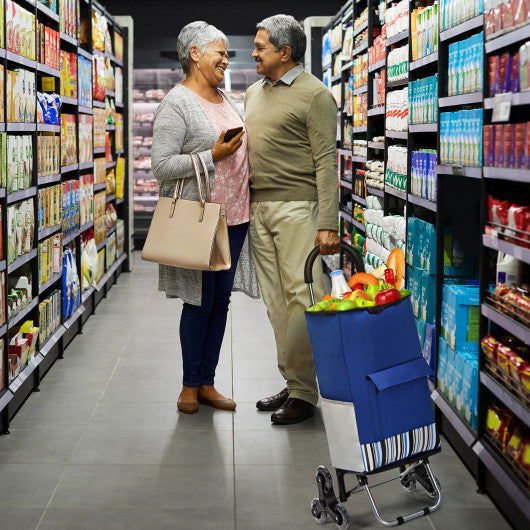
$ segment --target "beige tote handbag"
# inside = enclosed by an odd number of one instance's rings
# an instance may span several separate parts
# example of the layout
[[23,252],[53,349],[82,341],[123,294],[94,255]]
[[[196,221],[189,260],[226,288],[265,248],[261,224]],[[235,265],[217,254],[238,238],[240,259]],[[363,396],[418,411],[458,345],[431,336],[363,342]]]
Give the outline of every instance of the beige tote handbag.
[[[167,265],[190,269],[213,271],[226,270],[231,267],[231,260],[225,206],[210,202],[210,189],[207,166],[199,153],[190,154],[196,176],[199,196],[199,201],[181,199],[185,179],[180,179],[177,183],[172,197],[159,197],[142,253],[142,259]],[[206,187],[206,198],[202,198],[201,173],[196,158],[200,160],[205,175]]]

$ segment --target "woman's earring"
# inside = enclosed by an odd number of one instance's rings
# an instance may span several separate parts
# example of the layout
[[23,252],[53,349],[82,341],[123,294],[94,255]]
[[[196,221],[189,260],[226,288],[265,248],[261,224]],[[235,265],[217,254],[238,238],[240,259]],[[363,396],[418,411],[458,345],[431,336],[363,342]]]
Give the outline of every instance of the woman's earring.
[[196,65],[198,70],[200,70],[200,67],[198,63]]

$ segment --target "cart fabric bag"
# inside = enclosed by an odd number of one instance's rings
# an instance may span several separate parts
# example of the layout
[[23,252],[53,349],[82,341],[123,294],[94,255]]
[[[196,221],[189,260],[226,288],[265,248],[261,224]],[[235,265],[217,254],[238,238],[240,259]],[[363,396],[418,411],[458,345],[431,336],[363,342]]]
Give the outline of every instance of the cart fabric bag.
[[433,372],[423,357],[409,297],[388,306],[341,312],[317,313],[305,313],[317,375],[323,415],[332,463],[335,468],[362,473],[366,473],[420,453],[436,449],[440,444],[437,434],[427,378]]

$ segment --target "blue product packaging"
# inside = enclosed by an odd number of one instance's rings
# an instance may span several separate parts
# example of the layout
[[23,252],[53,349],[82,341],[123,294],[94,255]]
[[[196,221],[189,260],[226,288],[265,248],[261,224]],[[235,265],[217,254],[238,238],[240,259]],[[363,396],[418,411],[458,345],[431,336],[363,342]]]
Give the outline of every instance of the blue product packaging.
[[414,267],[407,265],[407,286],[411,294],[411,304],[413,309],[413,313],[416,318],[418,318],[419,312],[419,306],[420,302],[418,290],[417,272],[418,270]]
[[475,286],[450,285],[447,301],[447,315],[445,323],[442,321],[444,336],[450,347],[457,350],[474,352],[478,351],[479,302],[479,288]]
[[455,352],[447,345],[446,351],[447,359],[446,373],[445,382],[445,390],[444,395],[451,403],[454,395],[454,381],[455,359]]
[[478,404],[478,361],[476,357],[475,358],[467,356],[464,368],[462,387],[463,388],[462,395],[463,400],[462,407],[462,415],[469,425],[473,428],[477,428]]
[[[425,359],[429,365],[434,371],[435,367],[435,324],[425,324],[425,338],[423,348],[423,355]],[[430,378],[433,379],[433,377]]]
[[447,387],[446,381],[447,369],[447,344],[444,338],[440,336],[439,341],[438,355],[437,378],[437,384],[442,394],[446,395]]
[[418,335],[421,347],[423,351],[423,349],[425,341],[425,335],[426,331],[425,326],[425,322],[419,319],[415,319],[418,332]]
[[421,277],[421,295],[420,318],[427,323],[433,323],[435,319],[436,309],[436,277],[427,274],[423,271],[420,271]]
[[450,391],[451,399],[451,403],[455,410],[460,411],[462,399],[462,379],[464,366],[465,362],[464,357],[459,351],[455,351],[454,356],[454,368],[452,388],[452,394]]

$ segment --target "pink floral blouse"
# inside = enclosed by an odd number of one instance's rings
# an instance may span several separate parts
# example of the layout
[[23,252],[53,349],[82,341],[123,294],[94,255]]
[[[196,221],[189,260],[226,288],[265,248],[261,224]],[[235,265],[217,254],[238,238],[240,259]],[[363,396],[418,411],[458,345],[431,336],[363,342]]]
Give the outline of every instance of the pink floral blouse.
[[[225,204],[228,225],[238,225],[249,221],[250,217],[249,165],[248,159],[247,136],[245,131],[242,145],[234,154],[215,163],[215,174],[211,194],[211,201],[218,204]],[[244,124],[231,104],[224,98],[222,103],[218,104],[210,102],[195,93],[196,97],[219,136],[222,130],[243,126]]]

